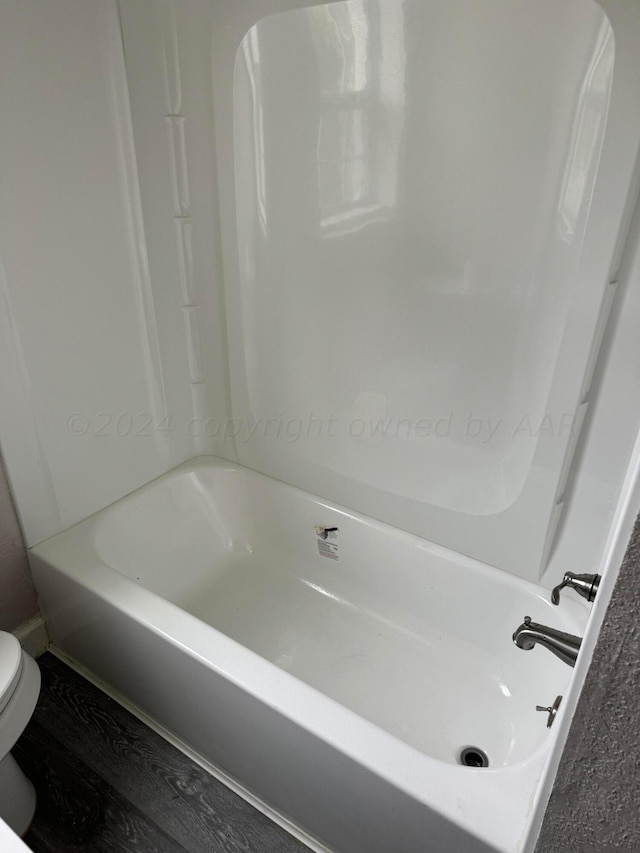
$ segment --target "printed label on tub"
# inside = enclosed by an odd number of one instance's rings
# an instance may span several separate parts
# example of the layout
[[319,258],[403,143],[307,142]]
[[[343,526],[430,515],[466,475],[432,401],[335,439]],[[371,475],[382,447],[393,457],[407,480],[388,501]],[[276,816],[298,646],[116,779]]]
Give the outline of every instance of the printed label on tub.
[[319,555],[339,562],[339,549],[337,540],[337,536],[339,531],[338,527],[333,527],[315,526],[318,551]]

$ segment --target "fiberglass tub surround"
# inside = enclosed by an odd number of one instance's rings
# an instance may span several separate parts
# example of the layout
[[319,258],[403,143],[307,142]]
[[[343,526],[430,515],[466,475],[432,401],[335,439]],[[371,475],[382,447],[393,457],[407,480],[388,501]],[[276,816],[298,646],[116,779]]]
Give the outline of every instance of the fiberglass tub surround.
[[[242,791],[313,837],[316,850],[422,851],[427,838],[436,853],[531,853],[585,665],[583,652],[574,671],[542,648],[518,650],[510,638],[524,618],[595,641],[589,607],[570,592],[553,608],[548,594],[566,571],[600,572],[638,425],[633,399],[619,377],[636,376],[638,294],[629,271],[624,306],[612,314],[640,140],[640,8],[635,0],[338,0],[321,4],[297,0],[5,0],[0,57],[9,85],[0,89],[0,154],[11,163],[28,153],[33,168],[3,173],[0,201],[1,440],[53,644],[143,711]],[[461,766],[465,746],[487,753],[489,768]],[[548,706],[565,696],[552,730],[536,706]]]
[[[235,239],[226,246],[234,414],[259,428],[237,446],[239,458],[254,468],[337,500],[533,580],[544,562],[561,508],[573,437],[579,431],[587,362],[608,271],[597,283],[584,264],[583,241],[596,239],[588,220],[609,106],[615,49],[611,25],[597,4],[539,2],[439,3],[351,0],[268,16],[244,35],[235,63],[233,83],[234,187],[222,210],[236,208]],[[570,328],[579,312],[581,330]]]
[[[324,825],[314,814],[299,815],[300,804],[287,799],[279,772],[265,765],[268,708],[275,708],[286,722],[308,728],[308,736],[338,746],[394,786],[406,771],[402,789],[424,807],[426,822],[463,850],[477,836],[510,851],[549,741],[545,716],[535,710],[566,691],[572,670],[543,650],[526,656],[512,644],[511,633],[524,612],[578,634],[584,629],[587,607],[570,602],[558,612],[536,586],[236,465],[205,458],[175,470],[84,522],[34,548],[31,555],[37,581],[47,601],[48,619],[55,642],[203,753],[204,757],[260,792],[266,774],[274,774],[264,799],[339,850],[373,843],[379,827],[369,819],[365,828]],[[253,702],[249,771],[224,743],[226,724],[217,712],[221,679],[230,679]],[[172,678],[158,681],[146,671],[151,650],[158,661],[171,659],[186,672],[199,668],[177,693]],[[497,840],[484,814],[491,798],[509,791]],[[457,814],[465,831],[447,836],[446,821],[431,814],[428,807],[436,790],[449,820]],[[469,746],[488,755],[488,771],[461,766],[461,752]],[[334,557],[323,556],[317,529],[336,528]],[[309,773],[303,760],[287,753],[287,774]],[[414,819],[406,831],[408,840],[427,826]],[[316,783],[307,778],[304,796],[314,796]],[[202,724],[211,711],[216,724]],[[199,702],[211,690],[210,706]]]

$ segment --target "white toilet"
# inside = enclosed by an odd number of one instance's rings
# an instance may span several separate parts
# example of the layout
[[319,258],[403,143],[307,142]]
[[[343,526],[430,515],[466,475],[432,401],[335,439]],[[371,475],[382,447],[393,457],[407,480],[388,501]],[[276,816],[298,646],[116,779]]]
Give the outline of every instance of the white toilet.
[[37,702],[40,690],[40,671],[34,660],[22,649],[18,640],[10,633],[0,632],[0,816],[14,832],[22,836],[29,827],[35,811],[36,797],[33,786],[16,763],[10,752],[29,721]]

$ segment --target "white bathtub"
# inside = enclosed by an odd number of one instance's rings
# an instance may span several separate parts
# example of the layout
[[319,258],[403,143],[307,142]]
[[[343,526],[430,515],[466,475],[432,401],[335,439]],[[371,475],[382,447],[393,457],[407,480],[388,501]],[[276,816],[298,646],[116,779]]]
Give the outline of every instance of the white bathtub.
[[[524,617],[582,634],[588,611],[578,603],[553,608],[538,587],[236,465],[207,457],[185,464],[74,527],[31,549],[30,557],[53,643],[139,707],[199,754],[306,833],[313,847],[345,853],[431,851],[435,853],[513,852],[528,849],[527,835],[538,783],[555,734],[535,705],[548,705],[567,689],[572,670],[542,648],[527,652],[515,648],[510,635]],[[475,745],[488,753],[490,768],[477,769],[459,765],[460,750]],[[337,547],[339,561],[319,554],[324,542]],[[319,538],[316,528],[338,527],[336,538]]]

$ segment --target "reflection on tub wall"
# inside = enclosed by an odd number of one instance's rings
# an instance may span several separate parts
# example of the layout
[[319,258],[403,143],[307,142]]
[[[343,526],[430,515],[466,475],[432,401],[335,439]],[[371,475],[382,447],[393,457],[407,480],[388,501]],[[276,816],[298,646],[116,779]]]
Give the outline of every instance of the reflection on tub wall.
[[[535,445],[519,421],[541,422],[574,277],[607,109],[613,54],[612,32],[601,13],[565,14],[564,29],[549,34],[545,18],[530,4],[491,4],[493,14],[465,0],[443,5],[351,0],[272,17],[252,28],[242,43],[236,71],[236,122],[239,228],[248,394],[253,416],[305,415],[312,405],[315,418],[337,417],[342,427],[359,415],[365,420],[340,441],[295,441],[295,449],[323,464],[386,488],[465,513],[497,513],[515,501],[529,471]],[[424,419],[441,422],[447,433],[436,441],[416,441],[410,426]],[[418,459],[425,466],[418,482],[406,476]],[[566,51],[568,26],[581,32]],[[469,423],[470,415],[484,423],[482,430]],[[501,417],[509,428],[491,429]]]
[[[347,502],[360,486],[379,494],[378,504],[402,500],[460,516],[491,516],[512,509],[535,478],[535,455],[546,438],[564,447],[544,473],[547,498],[535,497],[526,513],[547,528],[568,447],[584,363],[557,363],[571,301],[575,297],[584,234],[606,123],[614,56],[613,33],[601,9],[592,3],[406,2],[399,0],[347,0],[270,16],[255,24],[243,38],[236,60],[233,101],[238,280],[228,277],[231,328],[239,342],[232,357],[233,414],[257,428],[237,445],[239,458],[258,469],[322,493],[331,475],[349,482],[332,496]],[[558,373],[573,378],[575,397],[550,410],[547,402]],[[416,532],[434,536],[428,525]]]
[[310,32],[317,64],[319,103],[317,142],[318,197],[320,210],[320,225],[324,236],[342,235],[377,220],[394,216],[398,192],[400,155],[404,118],[404,80],[406,57],[404,46],[403,18],[394,4],[378,3],[368,7],[367,0],[311,8],[308,13],[313,23]]
[[[429,0],[347,0],[313,5],[282,0],[119,1],[121,31],[111,0],[97,0],[91,9],[75,0],[60,0],[52,21],[28,0],[6,5],[21,37],[21,53],[3,52],[12,79],[21,83],[5,92],[11,155],[31,142],[43,172],[59,181],[37,180],[39,220],[30,224],[41,252],[23,252],[13,211],[24,208],[13,176],[0,213],[15,353],[24,341],[24,365],[7,375],[16,415],[3,419],[3,441],[31,544],[197,453],[216,453],[523,576],[538,579],[554,524],[560,516],[576,415],[584,415],[584,379],[625,200],[618,190],[604,205],[592,191],[618,177],[627,191],[629,156],[618,156],[622,111],[608,108],[619,66],[611,29],[600,7],[588,0]],[[32,124],[81,126],[90,104],[96,111],[95,134],[81,137],[100,160],[100,168],[29,136]],[[77,196],[78,221],[58,216],[57,203],[71,192]],[[87,188],[98,173],[107,180],[97,212]],[[51,96],[47,81],[68,79],[81,87]],[[86,232],[83,252],[58,251]],[[55,32],[56,62],[42,50]],[[110,259],[93,271],[97,245]],[[93,46],[76,54],[68,47],[77,39]],[[92,58],[98,50],[110,61],[98,70]],[[17,73],[28,62],[34,74]]]

